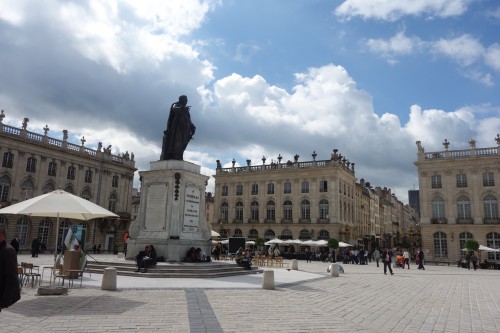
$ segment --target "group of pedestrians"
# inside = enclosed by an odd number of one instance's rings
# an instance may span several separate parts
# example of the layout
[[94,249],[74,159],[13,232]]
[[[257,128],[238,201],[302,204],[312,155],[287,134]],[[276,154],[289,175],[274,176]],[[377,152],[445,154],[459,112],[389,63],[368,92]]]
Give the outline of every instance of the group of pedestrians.
[[[391,275],[395,275],[392,269],[393,261],[395,267],[399,267],[403,269],[410,269],[410,252],[406,249],[398,253],[395,260],[393,258],[393,253],[390,248],[386,248],[381,254],[377,248],[373,254],[373,258],[376,263],[377,267],[379,267],[379,262],[381,259],[384,266],[384,274],[388,275],[387,274],[387,270]],[[419,249],[415,255],[415,261],[417,266],[419,270],[425,270],[424,263],[424,252]]]

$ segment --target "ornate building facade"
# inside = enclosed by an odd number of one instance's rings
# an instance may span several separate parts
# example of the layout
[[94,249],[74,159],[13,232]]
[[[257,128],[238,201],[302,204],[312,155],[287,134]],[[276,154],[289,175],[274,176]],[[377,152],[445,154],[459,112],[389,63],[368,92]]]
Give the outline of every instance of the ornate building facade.
[[37,236],[43,248],[53,252],[57,234],[58,244],[62,244],[64,235],[70,225],[81,242],[82,247],[89,249],[101,243],[102,250],[113,251],[122,243],[123,235],[130,221],[133,178],[136,168],[133,154],[126,153],[121,156],[111,155],[111,147],[103,149],[100,143],[97,150],[85,147],[85,138],[82,137],[80,145],[68,142],[68,132],[63,130],[63,141],[48,136],[49,128],[45,126],[43,135],[28,131],[29,118],[24,118],[21,129],[3,124],[5,115],[3,110],[0,115],[0,155],[2,159],[0,170],[0,206],[4,207],[60,188],[66,191],[84,198],[118,214],[121,219],[99,219],[88,222],[64,219],[60,221],[60,227],[57,232],[55,219],[10,215],[0,215],[0,224],[6,224],[9,237],[13,238],[16,233],[20,236],[20,250],[30,249],[32,239]]
[[[312,161],[298,162],[299,156],[294,156],[294,161],[283,163],[280,155],[277,163],[265,164],[266,158],[263,156],[261,165],[252,166],[249,159],[246,167],[236,167],[233,159],[233,167],[223,168],[218,160],[215,178],[214,211],[212,229],[218,231],[222,237],[242,236],[249,239],[262,238],[267,240],[274,238],[287,239],[316,240],[332,238],[371,249],[376,246],[392,245],[396,240],[394,235],[411,222],[403,223],[404,213],[384,220],[384,214],[392,213],[392,207],[405,207],[389,191],[370,188],[364,181],[356,183],[354,164],[350,162],[335,149],[329,160],[316,160],[316,153],[312,153]],[[385,207],[384,202],[389,202],[391,209]],[[390,200],[382,201],[388,195]],[[386,230],[388,236],[384,238]]]
[[[462,150],[450,150],[448,140],[443,141],[444,150],[435,152],[425,152],[420,141],[417,141],[417,153],[418,159],[415,163],[418,169],[420,210],[420,221],[423,245],[423,249],[427,254],[426,258],[430,260],[443,261],[452,261],[459,260],[463,254],[461,250],[467,240],[475,240],[481,244],[494,248],[500,248],[500,221],[498,209],[498,199],[500,195],[500,135],[496,136],[497,147],[477,148],[474,140],[469,140],[470,148]],[[500,255],[491,253],[484,256],[480,259],[500,260]]]

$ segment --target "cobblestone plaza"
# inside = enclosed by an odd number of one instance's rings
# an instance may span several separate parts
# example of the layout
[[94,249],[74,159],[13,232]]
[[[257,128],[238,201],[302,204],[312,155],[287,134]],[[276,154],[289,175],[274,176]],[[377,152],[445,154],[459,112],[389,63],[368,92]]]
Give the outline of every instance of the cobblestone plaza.
[[[326,270],[329,263],[299,261],[299,271],[274,268],[276,290],[262,290],[262,274],[214,279],[154,279],[118,276],[118,291],[100,291],[100,274],[85,274],[82,287],[77,282],[66,296],[36,296],[36,288],[23,287],[21,301],[0,313],[1,332],[236,332],[500,332],[500,270],[470,270],[449,266],[427,266],[423,272],[412,266],[410,270],[394,268],[395,276],[384,275],[382,264],[378,269],[373,262],[368,265],[344,265],[345,273],[338,278],[330,277]],[[18,261],[33,261],[41,265],[54,258],[46,254],[36,259],[21,254]],[[98,258],[108,259],[116,256],[98,254]]]

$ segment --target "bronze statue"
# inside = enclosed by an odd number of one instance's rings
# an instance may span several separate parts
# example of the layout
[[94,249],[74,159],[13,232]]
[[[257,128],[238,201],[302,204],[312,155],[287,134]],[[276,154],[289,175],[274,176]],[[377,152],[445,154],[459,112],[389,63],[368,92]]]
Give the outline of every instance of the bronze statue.
[[189,142],[192,138],[195,132],[196,128],[192,122],[191,122],[189,110],[190,108],[187,104],[187,96],[183,95],[179,97],[179,101],[172,104],[168,120],[166,129],[164,132],[161,157],[160,160],[183,160],[183,154]]

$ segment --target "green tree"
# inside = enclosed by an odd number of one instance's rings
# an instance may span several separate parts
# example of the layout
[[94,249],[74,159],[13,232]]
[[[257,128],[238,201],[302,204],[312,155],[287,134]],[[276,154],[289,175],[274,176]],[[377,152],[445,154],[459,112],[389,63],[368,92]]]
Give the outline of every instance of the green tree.
[[328,247],[330,248],[337,249],[339,244],[338,240],[334,238],[330,238],[328,241]]
[[264,238],[259,237],[255,239],[255,245],[260,252],[261,249],[263,245],[264,247],[265,240]]
[[473,240],[467,240],[465,243],[464,248],[468,250],[469,251],[477,251],[479,248],[479,243],[477,241]]

